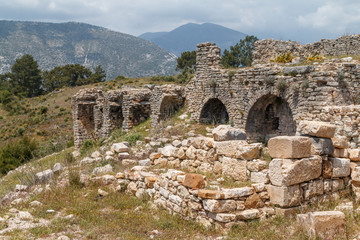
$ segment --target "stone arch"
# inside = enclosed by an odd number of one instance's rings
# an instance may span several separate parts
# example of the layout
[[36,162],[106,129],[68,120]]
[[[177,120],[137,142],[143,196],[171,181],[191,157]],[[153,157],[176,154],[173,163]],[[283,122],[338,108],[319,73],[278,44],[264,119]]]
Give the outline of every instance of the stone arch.
[[87,103],[78,104],[78,108],[77,119],[81,124],[84,129],[88,135],[90,135],[95,131],[95,127],[94,110],[95,102],[85,102]]
[[177,96],[164,96],[160,105],[160,113],[158,118],[158,122],[165,120],[168,118],[169,118],[179,110],[184,104],[184,100],[182,97],[180,98]]
[[212,124],[221,123],[227,123],[229,120],[229,116],[226,108],[222,101],[217,98],[210,98],[204,105],[202,108],[199,121],[202,123],[214,123]]
[[270,138],[275,136],[286,135],[295,135],[296,131],[296,125],[293,119],[292,111],[287,101],[280,97],[272,94],[268,94],[259,98],[253,105],[250,109],[246,122],[246,126],[245,127],[247,135],[248,140],[253,141],[259,141],[266,142]]

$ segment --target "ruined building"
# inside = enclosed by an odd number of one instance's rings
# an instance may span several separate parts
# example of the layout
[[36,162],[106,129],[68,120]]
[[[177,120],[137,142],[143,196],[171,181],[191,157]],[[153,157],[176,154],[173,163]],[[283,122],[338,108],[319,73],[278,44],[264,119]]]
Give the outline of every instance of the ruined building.
[[329,122],[339,126],[337,135],[346,136],[352,147],[357,147],[360,141],[358,129],[358,117],[360,97],[359,93],[360,73],[360,65],[349,61],[352,59],[328,59],[321,63],[308,65],[281,65],[268,62],[278,54],[289,51],[295,56],[303,57],[317,53],[327,55],[360,54],[360,39],[358,35],[345,37],[335,40],[323,40],[317,43],[302,46],[294,42],[287,42],[272,40],[263,40],[256,43],[254,54],[254,67],[231,70],[223,68],[220,64],[220,49],[212,43],[199,44],[197,50],[197,67],[195,77],[184,87],[172,85],[158,86],[152,89],[124,89],[105,92],[98,89],[81,90],[73,99],[73,105],[75,140],[75,146],[79,147],[84,139],[93,137],[98,138],[109,136],[111,130],[121,127],[126,130],[151,117],[154,125],[165,119],[184,104],[185,98],[192,120],[211,123],[229,123],[246,130],[249,141],[264,141],[274,136],[283,135],[295,135],[298,121],[303,120],[317,120]]
[[127,88],[105,92],[100,89],[96,88],[80,90],[73,98],[73,109],[74,129],[75,147],[79,148],[84,140],[89,139],[100,139],[109,136],[113,129],[121,128],[125,131],[152,117],[154,125],[170,116],[184,105],[184,91],[182,86],[163,85],[165,86],[155,86],[152,90],[145,88],[141,89]]

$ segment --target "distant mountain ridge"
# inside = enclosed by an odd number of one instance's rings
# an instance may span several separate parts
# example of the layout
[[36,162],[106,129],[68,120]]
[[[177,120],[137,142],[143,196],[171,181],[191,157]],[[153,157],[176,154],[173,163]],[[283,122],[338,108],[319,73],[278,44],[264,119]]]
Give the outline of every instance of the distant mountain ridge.
[[0,74],[10,71],[10,69],[15,60],[25,54],[31,54],[35,59],[42,70],[49,70],[56,66],[71,64],[80,64],[92,69],[101,64],[106,73],[108,78],[114,78],[119,75],[133,77],[174,74],[176,66],[176,56],[155,44],[137,37],[126,34],[113,31],[104,28],[82,23],[69,22],[67,23],[55,23],[33,22],[11,21],[2,20],[0,23]]
[[172,52],[178,56],[180,56],[182,52],[195,50],[198,43],[207,42],[213,42],[217,44],[222,50],[227,49],[231,46],[237,43],[247,35],[241,32],[230,29],[217,24],[207,23],[202,24],[188,23],[177,28],[169,32],[165,32],[145,33],[140,35],[139,37],[157,44],[163,48],[168,50]]

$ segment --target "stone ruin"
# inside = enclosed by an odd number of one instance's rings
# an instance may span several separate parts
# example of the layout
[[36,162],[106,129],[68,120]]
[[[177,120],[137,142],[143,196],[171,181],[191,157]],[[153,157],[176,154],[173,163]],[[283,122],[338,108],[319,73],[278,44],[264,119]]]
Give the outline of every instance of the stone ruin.
[[126,88],[119,90],[114,90],[105,92],[97,88],[80,90],[73,98],[72,104],[73,106],[74,132],[74,137],[75,147],[79,148],[84,140],[89,139],[99,139],[109,137],[112,130],[120,128],[126,131],[146,120],[151,116],[153,120],[152,123],[154,127],[162,120],[166,119],[183,106],[184,100],[183,87],[179,86],[165,85],[163,86],[155,86],[152,90],[147,88],[140,89],[130,88]]
[[[214,186],[215,190],[204,189],[205,185],[202,177],[171,169],[165,174],[148,173],[144,167],[135,168],[121,176],[128,185],[128,192],[139,196],[146,194],[153,198],[155,203],[172,211],[197,220],[205,225],[214,223],[226,227],[238,222],[269,216],[279,212],[286,214],[298,211],[301,206],[315,200],[335,198],[351,190],[360,200],[360,134],[359,130],[360,116],[360,65],[350,58],[328,59],[320,63],[308,65],[279,65],[268,61],[287,50],[296,56],[318,53],[326,55],[359,54],[360,36],[351,36],[333,40],[324,40],[319,43],[302,46],[296,43],[271,40],[264,40],[256,43],[254,54],[256,64],[252,67],[233,70],[223,68],[220,64],[220,49],[212,43],[202,43],[197,46],[196,72],[194,78],[184,87],[172,85],[156,86],[152,89],[126,89],[104,92],[98,89],[81,90],[73,99],[75,145],[77,149],[85,139],[107,137],[113,129],[121,127],[127,130],[150,117],[154,127],[186,103],[192,121],[219,124],[227,123],[245,130],[247,139],[222,139],[203,137],[196,137],[181,141],[165,142],[165,147],[154,150],[145,165],[158,165],[186,169],[190,172],[210,172],[239,181],[249,181],[254,184],[248,187],[228,189]],[[269,164],[259,159],[262,152],[267,150],[262,144],[254,142],[268,143],[269,154],[273,159]],[[312,216],[300,216],[300,222]]]

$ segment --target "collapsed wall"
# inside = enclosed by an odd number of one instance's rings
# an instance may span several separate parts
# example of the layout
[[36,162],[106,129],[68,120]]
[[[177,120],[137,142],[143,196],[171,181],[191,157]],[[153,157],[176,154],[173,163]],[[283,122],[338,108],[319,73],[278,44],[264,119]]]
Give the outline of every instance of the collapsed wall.
[[304,45],[302,45],[294,41],[285,41],[270,39],[266,39],[255,42],[254,46],[253,59],[254,59],[253,64],[263,63],[267,63],[276,58],[276,56],[290,52],[292,56],[296,57],[305,58],[317,54],[321,56],[333,56],[338,57],[350,55],[360,55],[360,35],[351,35],[349,36],[344,36],[334,40],[328,39],[322,39],[321,41]]

